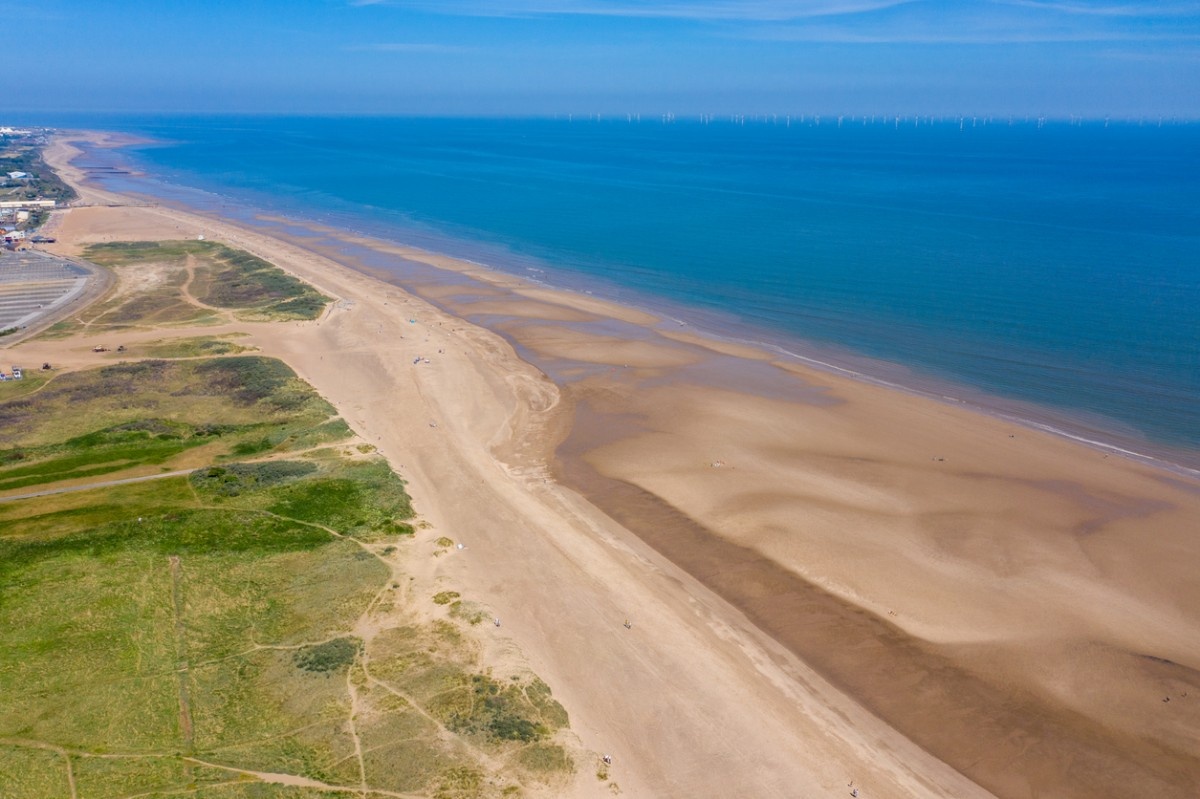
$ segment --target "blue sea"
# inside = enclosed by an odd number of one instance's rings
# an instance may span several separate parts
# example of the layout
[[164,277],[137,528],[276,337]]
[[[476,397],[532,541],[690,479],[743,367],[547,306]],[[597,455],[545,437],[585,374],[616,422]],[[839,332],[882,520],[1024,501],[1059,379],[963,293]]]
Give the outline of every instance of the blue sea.
[[778,118],[747,120],[574,119],[504,120],[352,118],[178,117],[72,120],[77,125],[140,134],[157,142],[124,150],[116,157],[151,173],[138,190],[169,194],[169,186],[194,187],[243,207],[326,221],[645,305],[658,306],[730,334],[878,366],[889,378],[1026,412],[1039,408],[1083,438],[1099,437],[1193,463],[1200,450],[1200,124],[1080,123],[970,119],[919,120]]

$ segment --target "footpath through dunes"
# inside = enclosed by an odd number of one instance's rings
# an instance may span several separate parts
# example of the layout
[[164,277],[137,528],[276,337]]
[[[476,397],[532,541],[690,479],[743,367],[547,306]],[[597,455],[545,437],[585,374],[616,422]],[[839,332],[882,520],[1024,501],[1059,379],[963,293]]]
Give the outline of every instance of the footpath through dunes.
[[[459,553],[454,540],[415,517],[403,482],[373,446],[354,434],[332,406],[282,362],[263,354],[273,329],[322,314],[328,298],[262,260],[216,245],[172,242],[101,248],[98,252],[118,276],[114,292],[47,335],[11,349],[57,365],[0,385],[0,416],[6,435],[0,461],[0,685],[0,795],[13,799],[98,799],[150,795],[322,797],[343,794],[462,799],[560,795],[597,784],[561,705],[500,630],[482,623],[490,610],[461,585],[448,603],[439,565]],[[130,342],[119,351],[92,352],[91,336],[100,329]],[[146,272],[180,271],[186,279],[144,280]],[[207,314],[198,328],[189,306]]]

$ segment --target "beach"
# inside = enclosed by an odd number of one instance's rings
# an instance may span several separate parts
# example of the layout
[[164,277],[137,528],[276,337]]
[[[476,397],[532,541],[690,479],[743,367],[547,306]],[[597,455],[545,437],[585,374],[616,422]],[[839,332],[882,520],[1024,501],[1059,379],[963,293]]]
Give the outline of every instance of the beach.
[[[864,797],[1195,796],[1200,790],[1200,614],[1199,480],[975,411],[838,374],[759,348],[712,339],[645,311],[547,287],[467,262],[298,220],[261,220],[253,227],[180,207],[146,206],[86,184],[68,135],[54,141],[45,157],[90,205],[55,214],[53,250],[74,256],[89,242],[204,237],[246,249],[338,298],[319,322],[237,326],[257,348],[288,363],[385,455],[405,481],[423,520],[466,544],[463,556],[439,561],[424,578],[466,584],[504,619],[506,635],[559,696],[584,747],[614,756],[614,773],[628,796],[837,796],[856,786]],[[89,346],[34,340],[20,344],[21,358],[73,368],[96,363]],[[389,258],[419,266],[399,285],[371,259]],[[583,773],[571,795],[598,795],[603,787]]]

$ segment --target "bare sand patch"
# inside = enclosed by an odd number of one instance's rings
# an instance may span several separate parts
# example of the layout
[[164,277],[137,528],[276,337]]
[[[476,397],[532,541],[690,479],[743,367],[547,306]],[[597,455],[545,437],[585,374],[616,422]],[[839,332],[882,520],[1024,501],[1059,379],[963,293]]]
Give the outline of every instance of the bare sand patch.
[[54,244],[44,246],[47,250],[78,256],[87,245],[117,241],[153,241],[196,238],[196,226],[190,226],[159,216],[148,215],[135,207],[90,206],[72,209],[69,213],[63,213],[55,231],[58,241]]

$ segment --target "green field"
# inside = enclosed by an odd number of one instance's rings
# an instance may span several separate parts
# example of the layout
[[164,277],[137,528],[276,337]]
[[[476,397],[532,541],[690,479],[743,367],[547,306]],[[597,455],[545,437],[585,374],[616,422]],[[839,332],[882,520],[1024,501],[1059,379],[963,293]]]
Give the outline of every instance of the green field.
[[[161,242],[116,242],[90,245],[83,256],[94,263],[112,267],[144,266],[148,264],[162,264],[176,267],[174,274],[189,276],[185,269],[190,259],[192,270],[188,292],[194,299],[206,306],[235,311],[238,319],[249,320],[315,319],[319,316],[329,299],[304,283],[257,256],[211,241],[165,241]],[[139,308],[107,308],[106,313],[118,322],[137,313]],[[163,292],[162,302],[169,298],[169,292]]]
[[[248,253],[213,242],[195,241],[121,242],[94,244],[85,249],[84,257],[97,264],[114,269],[120,279],[118,287],[98,303],[94,303],[72,317],[58,322],[42,333],[41,338],[55,339],[85,334],[116,334],[126,330],[219,324],[231,321],[279,321],[316,319],[323,311],[330,299],[266,261]],[[193,357],[237,350],[236,345],[205,337],[158,342],[156,346],[144,345],[130,355],[158,357]]]
[[227,339],[233,336],[222,338],[208,336],[202,337],[171,338],[127,346],[126,357],[157,358],[175,359],[184,358],[210,357],[219,355],[238,354],[252,350],[252,347],[240,345]]
[[[573,758],[556,738],[568,719],[545,685],[531,673],[496,677],[484,666],[472,630],[485,610],[455,593],[447,608],[429,602],[440,621],[423,621],[426,598],[409,596],[405,562],[431,554],[413,543],[413,511],[402,482],[370,446],[357,440],[335,410],[280,361],[252,354],[226,336],[168,338],[128,347],[123,362],[77,372],[39,372],[0,389],[0,594],[0,796],[123,799],[148,796],[303,797],[383,792],[440,799],[520,796],[532,783],[556,785],[574,772]],[[184,324],[315,318],[328,300],[264,261],[220,245],[190,241],[94,245],[87,257],[118,270],[121,281],[110,297],[47,332],[50,337]]]
[[316,446],[347,437],[349,431],[330,406],[280,361],[256,356],[235,356],[217,359],[180,361],[148,360],[110,365],[87,371],[62,374],[49,379],[41,372],[30,380],[0,384],[0,425],[6,432],[4,449],[0,449],[0,494],[59,482],[108,476],[125,477],[172,470],[254,454],[277,453]]
[[[181,361],[146,360],[0,386],[0,424],[7,433],[0,453],[0,491],[9,494],[190,468],[186,474],[0,503],[0,798],[131,799],[136,796],[305,797],[380,791],[439,799],[520,796],[527,785],[565,780],[574,766],[555,734],[568,720],[546,685],[531,674],[495,676],[483,666],[471,626],[428,598],[408,596],[404,563],[430,553],[413,542],[413,512],[402,482],[370,448],[358,448],[335,411],[280,362],[255,355]],[[428,623],[413,604],[442,616]]]

